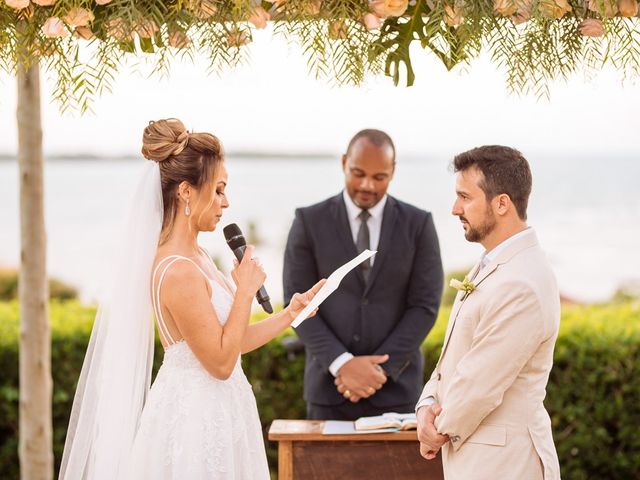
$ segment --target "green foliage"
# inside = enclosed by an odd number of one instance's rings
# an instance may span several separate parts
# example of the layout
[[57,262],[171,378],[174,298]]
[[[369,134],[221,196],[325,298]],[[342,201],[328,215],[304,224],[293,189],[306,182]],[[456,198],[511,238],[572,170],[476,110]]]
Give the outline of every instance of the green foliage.
[[640,302],[640,282],[632,282],[618,288],[614,293],[611,302],[621,304],[619,303],[623,303]]
[[571,309],[564,315],[555,355],[555,365],[550,378],[546,402],[547,407],[552,414],[552,421],[556,443],[563,470],[563,478],[569,480],[584,480],[596,478],[605,478],[611,480],[637,478],[640,471],[640,437],[637,430],[640,423],[640,377],[637,372],[640,367],[640,308],[629,305],[592,308],[579,307]]
[[[18,271],[13,269],[0,269],[0,301],[7,301],[17,299],[18,295]],[[49,295],[51,299],[66,300],[71,300],[76,299],[78,294],[75,288],[55,278],[49,278]]]
[[[560,335],[557,342],[554,368],[551,374],[545,404],[551,415],[563,479],[580,480],[599,478],[610,480],[626,480],[637,477],[640,467],[640,438],[637,434],[637,427],[640,423],[640,376],[636,374],[640,366],[640,307],[631,304],[583,307],[572,307],[563,312]],[[68,418],[95,311],[74,301],[64,302],[53,301],[50,306],[52,333],[54,451],[57,469],[61,457]],[[253,386],[265,433],[274,418],[305,418],[305,406],[302,396],[304,356],[290,357],[278,339],[268,345],[243,357],[243,368]],[[17,455],[18,411],[18,303],[0,301],[0,457],[0,479],[19,479]],[[449,311],[443,308],[433,329],[423,345],[426,363],[425,380],[435,365],[444,335]],[[273,470],[277,464],[277,445],[268,443],[268,457]],[[161,363],[162,353],[160,345],[156,342],[154,373]]]
[[[516,3],[533,5],[523,24],[494,12],[494,1],[412,0],[403,14],[397,17],[389,16],[380,31],[368,31],[361,21],[370,8],[367,0],[283,0],[272,3],[265,0],[261,4],[275,22],[275,33],[299,44],[311,73],[318,77],[333,79],[337,84],[360,84],[371,74],[386,73],[398,86],[402,81],[411,86],[416,78],[411,61],[419,46],[437,56],[449,70],[470,64],[484,49],[505,75],[508,89],[513,92],[547,96],[550,79],[564,79],[581,69],[589,76],[607,64],[617,69],[624,79],[637,77],[640,72],[640,22],[638,18],[605,17],[603,12],[589,11],[582,0],[570,0],[572,10],[558,19],[550,18],[538,1]],[[54,98],[64,110],[72,108],[85,112],[96,96],[113,88],[117,70],[132,59],[156,74],[167,75],[171,58],[180,57],[193,60],[198,53],[209,59],[209,71],[217,73],[246,61],[245,50],[230,39],[239,32],[250,40],[253,28],[248,21],[255,3],[247,0],[115,0],[105,6],[83,0],[58,0],[50,8],[33,4],[19,12],[0,1],[0,69],[13,73],[39,58],[55,80]],[[73,7],[90,8],[95,18],[88,26],[95,37],[89,41],[75,38],[74,27],[67,24],[68,34],[65,38],[48,38],[40,30],[49,17],[64,18]],[[605,34],[598,38],[583,36],[579,27],[583,19],[597,19],[603,22]],[[463,19],[452,25],[446,9],[455,7]],[[175,41],[176,32],[190,40],[184,44]],[[335,26],[346,35],[336,35]],[[557,0],[544,0],[548,4]]]

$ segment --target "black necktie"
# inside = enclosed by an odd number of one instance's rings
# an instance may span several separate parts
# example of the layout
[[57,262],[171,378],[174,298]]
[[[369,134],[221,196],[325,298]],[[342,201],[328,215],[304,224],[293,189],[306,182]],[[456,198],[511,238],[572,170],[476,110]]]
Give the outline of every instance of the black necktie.
[[[357,235],[356,246],[358,253],[370,248],[370,234],[367,221],[371,216],[367,209],[361,211],[361,212],[358,216],[361,222]],[[371,268],[370,258],[361,263],[362,272],[364,277],[365,283],[367,282]]]

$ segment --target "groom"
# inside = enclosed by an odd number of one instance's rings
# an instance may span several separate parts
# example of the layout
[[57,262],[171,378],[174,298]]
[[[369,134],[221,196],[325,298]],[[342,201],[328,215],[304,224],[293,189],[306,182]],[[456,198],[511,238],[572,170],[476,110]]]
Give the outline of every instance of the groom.
[[461,220],[467,241],[482,243],[485,252],[460,289],[451,313],[441,355],[416,407],[421,455],[432,460],[441,447],[445,478],[449,480],[492,480],[497,479],[560,480],[560,471],[552,435],[550,418],[543,405],[558,330],[560,313],[559,294],[554,274],[532,228],[526,225],[527,207],[532,181],[529,165],[519,151],[504,146],[483,146],[458,155],[454,160],[457,198],[451,212]]

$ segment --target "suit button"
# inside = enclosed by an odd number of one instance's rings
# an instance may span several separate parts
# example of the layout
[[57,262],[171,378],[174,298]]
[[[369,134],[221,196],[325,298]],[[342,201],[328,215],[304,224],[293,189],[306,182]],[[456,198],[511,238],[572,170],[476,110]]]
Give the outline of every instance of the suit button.
[[460,437],[456,435],[455,435],[451,437],[450,436],[450,440],[455,443],[456,442],[460,440]]
[[437,375],[437,380],[440,381],[441,379],[441,375],[439,372]]
[[362,305],[368,305],[369,301],[368,298],[364,298],[362,301]]
[[356,342],[359,342],[360,340],[360,336],[356,334],[356,335],[353,336],[353,340]]

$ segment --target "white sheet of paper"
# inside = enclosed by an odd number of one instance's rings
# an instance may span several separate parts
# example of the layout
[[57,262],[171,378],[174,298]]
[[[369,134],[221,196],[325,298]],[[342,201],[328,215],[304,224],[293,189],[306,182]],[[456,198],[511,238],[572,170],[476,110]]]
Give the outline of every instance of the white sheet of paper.
[[380,433],[397,432],[398,428],[388,428],[371,430],[361,431],[356,430],[353,421],[339,421],[329,420],[325,422],[322,433],[325,435],[342,435],[363,434]]
[[294,320],[290,326],[296,328],[332,293],[336,290],[344,277],[353,269],[361,263],[374,255],[378,251],[372,251],[367,249],[350,261],[335,270],[328,278],[326,282],[313,299]]

